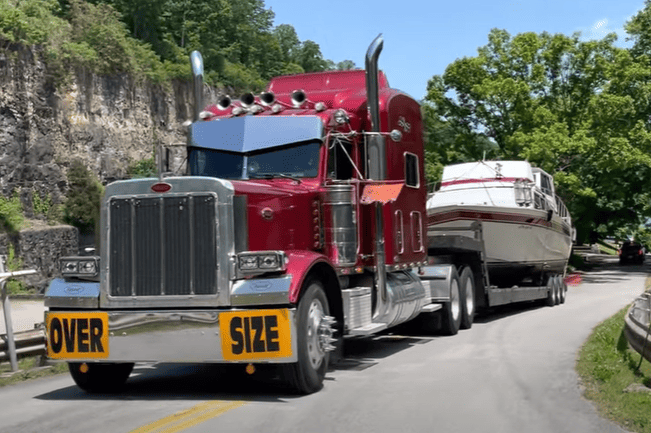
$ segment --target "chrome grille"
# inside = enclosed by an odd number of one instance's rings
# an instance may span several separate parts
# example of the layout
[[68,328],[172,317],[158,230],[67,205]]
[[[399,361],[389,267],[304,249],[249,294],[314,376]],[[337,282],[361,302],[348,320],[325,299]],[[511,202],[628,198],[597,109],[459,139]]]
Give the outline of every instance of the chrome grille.
[[187,195],[168,195],[161,197],[112,198],[109,203],[109,294],[114,297],[137,296],[203,295],[213,295],[217,293],[217,255],[218,241],[216,231],[216,196],[207,193]]

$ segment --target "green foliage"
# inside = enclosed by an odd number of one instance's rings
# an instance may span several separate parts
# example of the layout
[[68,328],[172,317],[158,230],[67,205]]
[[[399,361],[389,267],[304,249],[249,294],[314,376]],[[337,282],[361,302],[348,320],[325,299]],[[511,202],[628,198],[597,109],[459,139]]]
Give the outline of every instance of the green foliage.
[[[5,266],[6,271],[12,272],[22,270],[23,266],[23,261],[16,254],[13,244],[9,243],[7,249],[7,254]],[[7,293],[11,295],[14,294],[25,293],[25,285],[22,281],[11,278],[6,282]]]
[[153,155],[152,157],[141,160],[133,163],[129,166],[128,170],[128,174],[133,178],[142,178],[155,177],[157,174],[157,168],[155,158]]
[[0,196],[0,226],[10,233],[17,233],[22,228],[24,220],[22,206],[18,193],[18,191],[15,191],[12,197],[8,199]]
[[81,233],[91,233],[98,228],[100,211],[101,198],[104,191],[103,187],[94,175],[92,175],[82,162],[77,160],[71,164],[67,174],[69,191],[68,191],[64,207],[64,221],[78,228]]
[[338,64],[323,58],[319,45],[312,41],[301,42],[292,26],[284,24],[272,29],[273,11],[265,9],[263,0],[223,0],[209,1],[171,0],[155,0],[144,2],[133,0],[7,0],[0,3],[0,42],[5,41],[44,45],[48,56],[48,67],[59,83],[64,83],[69,79],[71,68],[80,67],[99,74],[113,74],[128,73],[138,78],[146,78],[157,83],[165,83],[173,78],[190,79],[188,56],[192,50],[201,50],[207,73],[205,78],[208,84],[231,87],[233,91],[260,90],[272,76],[330,69],[347,69],[355,66],[349,59]]
[[599,41],[581,41],[579,33],[572,36],[528,33],[512,36],[504,30],[494,30],[489,34],[488,45],[479,48],[477,57],[459,59],[449,65],[443,75],[433,77],[428,84],[426,127],[431,138],[427,143],[428,149],[437,155],[441,164],[477,160],[486,151],[487,158],[526,159],[555,176],[558,193],[568,206],[578,230],[579,240],[586,241],[589,236],[606,236],[620,227],[634,228],[651,215],[651,131],[648,123],[651,91],[651,66],[646,56],[634,57],[626,50],[615,47],[616,35],[609,35]]

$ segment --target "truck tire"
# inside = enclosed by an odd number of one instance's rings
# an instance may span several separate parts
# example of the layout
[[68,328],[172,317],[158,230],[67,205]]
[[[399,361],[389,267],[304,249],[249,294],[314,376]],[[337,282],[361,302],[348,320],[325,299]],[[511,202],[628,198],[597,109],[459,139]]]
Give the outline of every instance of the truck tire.
[[462,309],[461,291],[459,283],[459,279],[456,272],[453,272],[450,284],[450,301],[443,304],[441,326],[441,332],[445,335],[456,335],[460,329],[462,317]]
[[297,336],[297,352],[298,362],[284,366],[286,378],[292,387],[302,394],[309,394],[317,391],[322,388],[329,361],[329,352],[325,350],[320,339],[320,329],[323,319],[329,315],[329,310],[327,298],[321,282],[317,280],[307,281],[305,291],[298,303],[296,322]]
[[71,375],[78,387],[87,392],[92,393],[106,393],[117,392],[123,387],[134,367],[133,363],[90,363],[69,362],[68,365]]
[[555,299],[556,299],[556,295],[555,290],[556,285],[554,281],[554,277],[550,275],[547,279],[547,283],[546,286],[548,290],[548,292],[547,297],[545,302],[547,306],[552,307],[556,304]]
[[474,276],[470,267],[466,266],[463,269],[459,278],[461,305],[461,316],[460,329],[470,329],[473,323],[476,309],[475,306],[475,289]]
[[554,278],[555,286],[555,305],[560,305],[561,303],[561,297],[562,283],[560,275],[556,275],[552,278]]
[[562,275],[559,275],[559,285],[560,303],[563,304],[565,303],[567,290],[567,285]]

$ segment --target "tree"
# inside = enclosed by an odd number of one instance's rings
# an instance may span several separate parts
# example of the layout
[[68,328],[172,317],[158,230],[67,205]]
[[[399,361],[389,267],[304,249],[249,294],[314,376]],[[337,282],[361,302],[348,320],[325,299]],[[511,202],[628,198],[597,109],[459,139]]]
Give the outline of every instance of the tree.
[[442,123],[429,123],[436,126],[433,137],[441,132],[440,125],[453,129],[454,140],[449,137],[438,140],[449,158],[468,161],[477,157],[478,150],[488,145],[487,139],[496,146],[497,156],[504,159],[527,159],[555,176],[558,191],[570,209],[580,236],[586,239],[591,232],[610,234],[618,227],[639,225],[643,218],[650,215],[649,202],[651,187],[651,167],[648,113],[650,88],[648,82],[651,72],[648,61],[614,46],[616,36],[612,34],[599,41],[581,41],[579,33],[572,35],[523,33],[513,37],[505,30],[491,30],[486,46],[479,48],[477,57],[459,59],[448,66],[443,76],[435,76],[429,82],[425,102]]

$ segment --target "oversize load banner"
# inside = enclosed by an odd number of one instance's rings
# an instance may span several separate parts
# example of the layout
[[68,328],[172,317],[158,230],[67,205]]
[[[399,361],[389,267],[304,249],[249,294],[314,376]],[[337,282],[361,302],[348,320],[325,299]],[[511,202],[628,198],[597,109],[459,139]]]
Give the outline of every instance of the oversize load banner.
[[109,358],[108,328],[108,314],[101,312],[75,312],[73,313],[48,313],[46,322],[47,342],[47,357],[55,359]]

